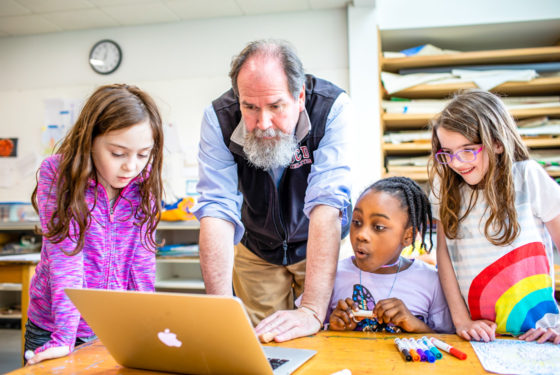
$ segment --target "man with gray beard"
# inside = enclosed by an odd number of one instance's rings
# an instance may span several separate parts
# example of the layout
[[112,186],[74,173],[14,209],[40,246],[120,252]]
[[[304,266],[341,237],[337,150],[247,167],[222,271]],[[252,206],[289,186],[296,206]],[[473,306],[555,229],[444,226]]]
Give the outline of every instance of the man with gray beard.
[[[287,42],[259,40],[249,43],[231,63],[232,88],[215,100],[204,111],[199,148],[199,181],[197,189],[201,194],[194,212],[200,222],[199,246],[201,267],[207,294],[236,295],[242,299],[259,336],[279,342],[315,333],[322,327],[333,285],[341,238],[347,233],[351,213],[350,200],[349,129],[351,118],[350,100],[347,94],[332,83],[304,73],[302,63]],[[301,295],[301,303],[297,309],[293,301]]]
[[270,127],[265,130],[256,129],[252,132],[246,134],[245,141],[243,148],[247,158],[255,167],[267,170],[271,170],[275,168],[288,166],[295,152],[298,147],[298,143],[293,134],[286,134],[279,130],[276,130]]

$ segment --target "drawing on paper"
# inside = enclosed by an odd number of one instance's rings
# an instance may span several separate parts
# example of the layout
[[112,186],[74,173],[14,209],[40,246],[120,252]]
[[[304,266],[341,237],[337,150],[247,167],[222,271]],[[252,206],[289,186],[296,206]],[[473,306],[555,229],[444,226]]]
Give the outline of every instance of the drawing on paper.
[[503,374],[560,374],[560,347],[551,343],[538,344],[534,342],[527,342],[520,340],[503,340],[499,339],[489,343],[479,342],[471,342],[473,348],[485,370],[496,373]]

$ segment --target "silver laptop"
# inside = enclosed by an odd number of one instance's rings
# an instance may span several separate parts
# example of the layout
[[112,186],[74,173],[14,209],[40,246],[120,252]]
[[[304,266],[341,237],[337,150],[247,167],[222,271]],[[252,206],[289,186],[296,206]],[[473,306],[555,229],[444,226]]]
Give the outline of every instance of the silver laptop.
[[122,366],[141,369],[190,374],[290,374],[316,353],[312,350],[265,346],[260,344],[241,301],[235,297],[227,297],[191,294],[159,293],[89,289],[66,289],[66,293],[112,356]]

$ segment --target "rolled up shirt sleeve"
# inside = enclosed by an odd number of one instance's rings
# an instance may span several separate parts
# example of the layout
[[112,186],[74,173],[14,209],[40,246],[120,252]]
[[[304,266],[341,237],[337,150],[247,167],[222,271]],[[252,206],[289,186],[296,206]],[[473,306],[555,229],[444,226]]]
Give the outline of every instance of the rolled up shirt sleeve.
[[244,227],[241,221],[241,208],[243,201],[243,197],[238,188],[237,166],[231,153],[225,145],[217,117],[211,104],[205,109],[202,121],[198,156],[199,178],[197,190],[200,194],[197,204],[192,211],[199,221],[204,217],[213,217],[229,221],[235,226],[234,243],[239,243],[244,233]]
[[327,205],[339,209],[342,214],[342,226],[346,225],[348,216],[346,211],[350,209],[351,183],[350,130],[353,120],[353,112],[350,98],[343,92],[335,101],[327,118],[324,135],[313,155],[314,160],[308,180],[308,187],[306,193],[304,208],[304,213],[308,218],[315,205]]

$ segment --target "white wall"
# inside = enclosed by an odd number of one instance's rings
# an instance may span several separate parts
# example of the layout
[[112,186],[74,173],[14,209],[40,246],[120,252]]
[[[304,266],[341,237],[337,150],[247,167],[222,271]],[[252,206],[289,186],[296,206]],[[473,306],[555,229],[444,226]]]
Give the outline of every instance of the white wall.
[[554,45],[560,40],[560,0],[472,0],[468,1],[458,0],[424,0],[420,1],[410,0],[376,0],[379,27],[384,51],[396,51],[415,46],[430,43],[442,48],[466,51],[489,49],[519,48]]
[[556,0],[471,0],[467,1],[459,0],[376,0],[376,6],[379,17],[379,26],[380,30],[425,28],[467,25],[479,25],[497,23],[533,21],[556,19],[560,18],[560,1]]
[[[164,120],[179,126],[183,141],[187,147],[189,163],[195,163],[202,109],[230,86],[227,76],[230,59],[250,40],[270,37],[287,39],[295,45],[307,71],[330,80],[348,90],[355,104],[357,117],[353,130],[356,134],[354,151],[361,153],[355,160],[354,196],[367,184],[381,176],[377,65],[377,26],[381,28],[382,37],[393,33],[397,40],[412,40],[416,35],[423,36],[420,30],[431,28],[440,36],[450,35],[450,43],[455,44],[457,37],[448,32],[453,28],[475,24],[482,31],[489,22],[504,30],[507,23],[517,26],[522,21],[531,21],[527,35],[542,25],[542,34],[560,34],[560,27],[554,28],[560,18],[560,0],[474,0],[467,2],[460,0],[447,1],[431,0],[353,1],[358,6],[350,6],[348,11],[342,9],[188,21],[168,24],[89,30],[21,37],[0,37],[0,137],[18,137],[20,156],[40,148],[41,127],[44,121],[44,98],[86,98],[96,86],[106,83],[123,82],[138,85],[154,96],[161,109]],[[124,59],[118,71],[108,76],[98,75],[91,70],[87,60],[90,48],[97,41],[104,38],[115,39],[123,49]],[[19,186],[9,189],[0,189],[0,200],[27,200],[34,185],[34,179],[30,177],[23,180]],[[473,41],[477,46],[493,33],[486,33]]]
[[[230,87],[227,75],[232,56],[240,51],[248,41],[263,38],[279,38],[288,40],[294,45],[302,60],[306,71],[329,80],[348,90],[347,22],[345,9],[201,20],[167,24],[77,31],[33,36],[0,38],[0,137],[19,137],[18,153],[23,155],[40,148],[41,127],[44,121],[44,98],[86,98],[96,86],[107,83],[120,82],[134,84],[147,91],[156,99],[165,121],[179,126],[182,139],[187,146],[189,163],[195,163],[201,115],[204,108],[213,99]],[[116,73],[102,77],[92,71],[88,63],[89,50],[96,41],[107,38],[117,41],[123,50],[123,61]],[[0,201],[27,201],[34,186],[34,177],[27,177],[16,187],[0,190]]]
[[354,141],[354,147],[359,153],[355,152],[353,167],[354,182],[353,197],[355,203],[362,190],[381,177],[381,165],[382,165],[380,144],[380,108],[379,104],[380,96],[378,73],[378,50],[376,9],[369,6],[357,6],[348,8],[349,62],[349,68],[350,90],[355,108]]

